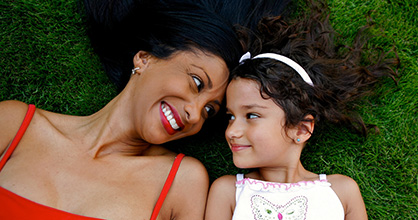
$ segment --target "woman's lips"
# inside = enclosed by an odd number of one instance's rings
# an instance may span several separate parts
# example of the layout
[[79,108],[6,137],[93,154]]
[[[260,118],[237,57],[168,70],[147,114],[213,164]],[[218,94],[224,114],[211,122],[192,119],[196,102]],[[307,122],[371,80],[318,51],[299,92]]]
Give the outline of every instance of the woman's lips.
[[231,144],[230,147],[232,152],[237,152],[242,150],[247,149],[251,147],[251,145],[243,145],[235,144]]
[[163,126],[168,133],[168,134],[172,135],[173,134],[177,131],[181,131],[184,127],[183,123],[181,122],[180,117],[177,111],[171,106],[167,103],[165,102],[161,102],[160,107],[160,116]]

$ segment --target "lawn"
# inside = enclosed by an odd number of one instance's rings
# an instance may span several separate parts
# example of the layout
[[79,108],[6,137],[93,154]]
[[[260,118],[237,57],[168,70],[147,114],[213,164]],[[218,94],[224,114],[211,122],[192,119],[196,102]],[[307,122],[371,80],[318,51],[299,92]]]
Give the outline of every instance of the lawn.
[[[358,28],[372,20],[375,24],[373,31],[379,36],[371,40],[372,45],[381,47],[385,50],[395,49],[400,59],[398,85],[388,79],[378,85],[377,93],[363,100],[357,108],[367,123],[377,125],[379,131],[364,138],[343,127],[331,125],[314,134],[316,135],[303,153],[302,161],[307,169],[317,173],[341,173],[352,177],[358,182],[364,198],[370,219],[418,219],[417,167],[418,163],[418,97],[418,9],[416,0],[395,1],[381,0],[328,0],[331,12],[330,18],[334,27],[339,34],[339,43],[347,43],[352,40]],[[97,57],[91,49],[83,16],[79,14],[80,6],[77,0],[2,0],[0,6],[0,101],[12,99],[34,104],[39,108],[72,115],[89,115],[102,107],[117,94],[116,89],[108,80]],[[234,174],[242,171],[235,168],[231,160],[231,154],[224,140],[222,127],[210,122],[203,132],[192,138],[171,143],[167,146],[195,157],[202,161],[208,169],[211,180],[225,174]]]

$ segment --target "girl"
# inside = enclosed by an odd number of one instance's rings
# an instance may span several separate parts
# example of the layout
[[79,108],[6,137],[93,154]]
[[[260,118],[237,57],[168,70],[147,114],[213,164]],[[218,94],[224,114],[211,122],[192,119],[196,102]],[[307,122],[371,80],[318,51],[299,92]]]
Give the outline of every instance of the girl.
[[361,44],[357,44],[344,55],[338,55],[332,42],[331,30],[327,19],[321,11],[312,7],[314,12],[310,17],[288,24],[280,17],[266,18],[259,23],[260,42],[255,42],[251,48],[253,56],[249,53],[242,57],[240,66],[233,71],[231,81],[227,89],[227,111],[230,116],[225,136],[233,155],[234,164],[239,168],[258,168],[246,175],[224,176],[216,180],[211,187],[206,213],[206,219],[233,219],[237,220],[252,219],[277,219],[281,220],[292,219],[367,219],[366,209],[358,186],[354,180],[349,177],[338,174],[330,175],[316,174],[305,169],[300,160],[302,149],[313,134],[315,125],[323,121],[347,124],[366,133],[366,127],[359,117],[353,117],[348,107],[351,102],[365,95],[382,75],[392,76],[396,74],[389,68],[390,60],[364,67],[359,65]]

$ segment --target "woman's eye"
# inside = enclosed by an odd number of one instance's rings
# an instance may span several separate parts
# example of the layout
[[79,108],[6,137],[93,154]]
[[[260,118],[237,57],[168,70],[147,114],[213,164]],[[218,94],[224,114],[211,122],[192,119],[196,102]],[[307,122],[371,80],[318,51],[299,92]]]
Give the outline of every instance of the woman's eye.
[[257,114],[249,113],[247,115],[247,119],[255,119],[259,117]]
[[205,109],[207,113],[208,117],[208,118],[213,117],[216,113],[215,109],[211,106],[205,106]]
[[202,91],[201,90],[203,87],[203,83],[201,79],[196,76],[192,76],[193,79],[197,87],[198,91]]
[[235,120],[235,116],[233,115],[228,113],[227,116],[228,120]]

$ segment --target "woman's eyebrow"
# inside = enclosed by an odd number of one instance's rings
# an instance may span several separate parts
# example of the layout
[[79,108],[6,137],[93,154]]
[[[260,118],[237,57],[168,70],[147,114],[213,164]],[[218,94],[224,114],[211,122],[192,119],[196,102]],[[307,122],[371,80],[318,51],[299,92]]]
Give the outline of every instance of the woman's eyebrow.
[[221,106],[221,102],[218,100],[214,100],[213,102],[220,107]]
[[193,64],[191,65],[202,70],[205,74],[207,78],[208,84],[208,88],[211,89],[212,89],[213,85],[211,78],[209,76],[203,68],[199,66]]

